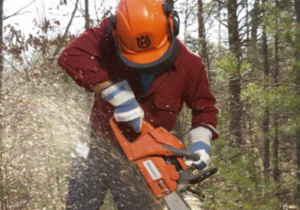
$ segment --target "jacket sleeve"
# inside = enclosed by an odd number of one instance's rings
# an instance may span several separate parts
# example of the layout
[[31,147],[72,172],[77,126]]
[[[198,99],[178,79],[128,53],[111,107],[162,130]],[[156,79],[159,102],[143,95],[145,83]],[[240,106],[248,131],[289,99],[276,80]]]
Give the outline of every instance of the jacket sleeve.
[[94,27],[87,30],[74,40],[63,50],[58,59],[58,65],[80,86],[90,91],[92,91],[90,87],[95,84],[103,82],[109,80],[109,73],[101,66],[101,62],[105,62],[109,54],[108,50],[112,51],[114,46],[112,39],[108,34],[108,19],[104,19],[98,27]]
[[204,65],[200,57],[200,59],[194,63],[196,63],[196,68],[188,75],[187,80],[188,84],[186,85],[187,89],[185,92],[186,93],[185,98],[185,102],[188,107],[192,110],[192,129],[201,126],[205,127],[211,130],[213,135],[211,139],[215,139],[219,136],[217,130],[216,131],[217,119],[216,114],[218,113],[218,109],[215,106],[216,100],[214,96],[209,89],[209,85],[205,70],[204,69]]

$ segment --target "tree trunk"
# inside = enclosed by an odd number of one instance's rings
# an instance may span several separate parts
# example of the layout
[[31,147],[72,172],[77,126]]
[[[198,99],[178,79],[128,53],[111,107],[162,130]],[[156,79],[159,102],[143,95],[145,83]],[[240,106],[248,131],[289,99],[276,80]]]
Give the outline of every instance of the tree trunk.
[[3,130],[2,132],[3,126],[2,122],[3,123],[2,119],[3,115],[3,99],[2,94],[3,90],[3,68],[4,70],[3,61],[4,61],[3,54],[3,15],[4,11],[3,10],[3,6],[4,0],[0,0],[0,193],[1,205],[1,209],[4,210],[8,208],[6,208],[5,199],[5,193],[3,175],[2,166],[3,162],[2,158],[3,146]]
[[[263,125],[264,145],[264,157],[263,161],[264,171],[265,177],[268,178],[270,173],[270,146],[269,127],[269,119],[270,117],[268,103],[267,106],[265,109],[264,117],[263,121]],[[264,78],[265,82],[268,82],[269,80],[269,69],[268,50],[268,45],[267,40],[266,29],[264,25],[263,28],[262,36],[263,46],[263,60],[264,66],[263,64],[264,74]],[[267,0],[263,0],[263,4],[265,4]],[[265,87],[265,91],[268,91],[267,87]],[[264,11],[263,14],[264,16]]]
[[[239,65],[237,70],[236,68],[236,73],[232,74],[229,79],[229,112],[230,116],[229,133],[229,139],[230,145],[240,145],[243,143],[242,130],[242,109],[240,97],[241,89],[241,82],[239,77],[240,69]],[[241,46],[240,41],[238,24],[237,11],[238,6],[236,0],[228,0],[227,4],[228,14],[228,24],[229,44],[230,52],[234,54],[239,63],[241,58]]]
[[185,4],[184,17],[184,22],[183,20],[184,24],[183,23],[184,27],[184,35],[183,42],[186,43],[187,41],[187,35],[188,31],[187,33],[188,21],[188,12],[189,14],[188,8],[189,0],[185,0]]
[[204,31],[205,29],[203,17],[203,4],[202,0],[198,0],[198,30],[199,43],[198,44],[199,54],[203,54],[203,52],[204,42],[203,44],[205,33]]
[[296,198],[299,210],[300,208],[300,130],[298,130],[296,134],[296,150],[297,166],[297,170],[296,174],[298,181],[297,185]]
[[[85,19],[85,30],[89,29],[90,27],[90,22],[89,5],[89,0],[85,0],[85,11],[84,15]],[[93,94],[92,94],[88,91],[86,91],[86,98],[87,106],[87,110],[91,110],[90,109],[93,103]]]
[[89,8],[89,0],[85,0],[85,28],[86,30],[90,27],[90,23]]
[[207,76],[208,76],[209,83],[211,83],[210,66],[210,64],[207,49],[205,26],[203,15],[203,2],[202,0],[198,0],[198,33],[199,41],[198,45],[199,53],[202,57],[206,67]]
[[258,44],[258,38],[257,40],[258,35],[259,19],[261,11],[260,10],[260,0],[255,0],[253,8],[251,12],[251,30],[250,28],[251,38],[248,40],[250,41],[249,46],[249,53],[248,58],[252,64],[252,67],[251,67],[254,74],[258,74],[258,69],[260,69],[260,57],[256,55],[260,54],[259,53],[257,48]]
[[[280,177],[279,166],[279,121],[279,115],[277,112],[277,108],[275,114],[274,112],[273,123],[275,131],[274,133],[273,148],[273,169],[274,167],[273,176],[274,180],[278,182]],[[278,78],[279,76],[279,57],[278,50],[279,52],[278,41],[278,32],[275,33],[274,44],[274,52],[275,50],[274,57],[275,61],[273,79],[275,84],[278,84],[279,80]],[[279,7],[278,2],[278,0],[275,0],[275,3],[277,8]],[[276,23],[276,27],[278,25],[277,21]]]
[[[221,28],[222,24],[220,20],[218,26],[218,53],[221,54],[222,52],[222,43],[221,45],[222,41]],[[217,2],[218,6],[218,19],[221,20],[221,10],[223,9],[221,3],[222,2]]]
[[[298,205],[299,210],[300,208],[300,128],[298,128],[298,130],[295,137],[296,137],[296,148],[297,166],[297,170],[296,174],[298,181],[297,186],[296,197]],[[296,19],[297,23],[297,27],[295,40],[299,40],[300,38],[300,0],[295,0],[294,3]],[[297,72],[295,84],[296,86],[300,84],[300,72],[298,69],[294,72]],[[300,53],[299,49],[296,49],[295,56],[295,58],[299,63]],[[300,94],[299,90],[296,90],[298,95],[300,95]],[[300,112],[299,107],[298,109],[298,115]]]
[[267,180],[269,178],[270,170],[270,145],[269,128],[269,108],[266,108],[265,110],[263,122],[263,126],[264,144],[264,157],[263,162],[264,170],[264,174]]
[[260,0],[255,0],[254,6],[252,12],[253,10],[252,14],[251,27],[252,28],[251,33],[251,46],[254,46],[256,49],[257,41],[257,36],[258,24],[259,26],[258,22],[260,10],[259,7]]

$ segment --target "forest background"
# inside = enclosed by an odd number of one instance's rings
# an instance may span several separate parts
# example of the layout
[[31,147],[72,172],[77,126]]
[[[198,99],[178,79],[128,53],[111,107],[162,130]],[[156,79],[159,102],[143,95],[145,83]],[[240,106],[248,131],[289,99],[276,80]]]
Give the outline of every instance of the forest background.
[[[179,12],[181,18],[180,39],[203,58],[212,91],[217,99],[220,138],[212,143],[212,165],[219,168],[219,172],[199,186],[202,196],[195,198],[201,201],[201,208],[209,210],[254,209],[264,210],[285,209],[300,209],[300,11],[300,0],[166,0],[169,4]],[[64,0],[56,1],[34,0],[30,1],[0,0],[0,42],[1,46],[0,63],[0,210],[63,209],[67,191],[70,162],[75,143],[80,136],[81,128],[85,123],[91,106],[92,94],[76,86],[56,64],[57,56],[67,44],[86,29],[97,25],[114,10],[117,1],[107,0]],[[180,113],[174,132],[186,144],[186,137],[190,124],[190,111],[185,108]],[[114,209],[109,194],[103,209]]]

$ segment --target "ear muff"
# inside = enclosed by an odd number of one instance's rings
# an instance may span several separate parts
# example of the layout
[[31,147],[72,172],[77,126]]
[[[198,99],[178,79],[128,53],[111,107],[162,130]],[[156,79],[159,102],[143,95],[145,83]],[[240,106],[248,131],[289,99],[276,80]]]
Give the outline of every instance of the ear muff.
[[[177,11],[172,9],[171,6],[166,3],[163,4],[163,9],[168,19],[169,30],[171,34],[173,30],[173,32],[175,37],[178,36],[179,32],[180,20],[179,15]],[[172,25],[174,26],[171,26],[170,15],[174,16],[173,17],[173,23]]]
[[116,25],[115,21],[115,17],[111,12],[110,16],[109,25],[109,30],[108,28],[109,34],[112,33],[113,33],[114,29],[115,31]]
[[178,36],[179,32],[180,24],[180,20],[178,12],[175,10],[173,10],[173,18],[174,32],[175,37]]
[[110,23],[109,21],[110,27],[112,27],[114,30],[116,26],[115,21],[115,17],[111,12],[110,17]]

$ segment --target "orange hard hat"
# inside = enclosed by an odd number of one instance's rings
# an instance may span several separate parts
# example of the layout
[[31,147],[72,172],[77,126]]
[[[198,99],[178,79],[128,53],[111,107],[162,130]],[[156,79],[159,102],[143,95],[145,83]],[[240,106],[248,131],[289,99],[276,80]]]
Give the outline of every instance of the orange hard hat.
[[175,42],[179,29],[179,20],[178,13],[170,8],[168,5],[161,0],[120,0],[114,16],[111,16],[111,27],[117,50],[119,56],[126,65],[136,70],[140,73],[153,73],[172,57],[174,49]]

